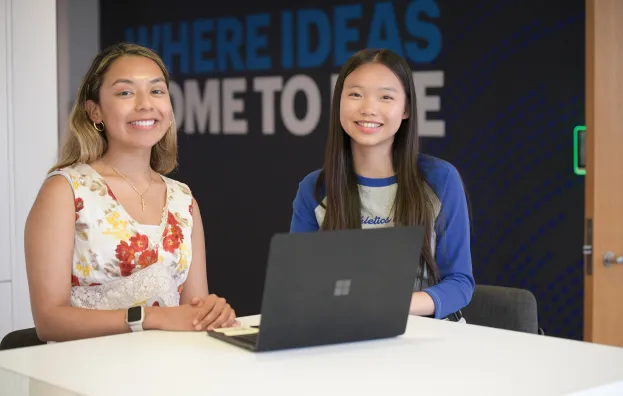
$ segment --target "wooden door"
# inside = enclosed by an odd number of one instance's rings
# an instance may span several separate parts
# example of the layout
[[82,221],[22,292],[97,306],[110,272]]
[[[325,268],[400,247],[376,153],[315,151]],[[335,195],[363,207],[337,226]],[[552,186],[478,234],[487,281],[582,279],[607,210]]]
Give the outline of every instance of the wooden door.
[[584,337],[585,341],[619,346],[623,346],[623,0],[586,0],[586,131],[585,240],[592,249],[588,249],[585,256],[585,280]]

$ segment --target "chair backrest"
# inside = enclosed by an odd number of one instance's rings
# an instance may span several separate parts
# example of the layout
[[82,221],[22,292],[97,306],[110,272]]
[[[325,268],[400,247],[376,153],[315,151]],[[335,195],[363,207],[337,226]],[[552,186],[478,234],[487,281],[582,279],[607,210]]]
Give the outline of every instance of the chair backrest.
[[469,305],[465,308],[462,311],[467,323],[484,326],[517,331],[536,334],[543,334],[539,327],[537,304],[535,297],[530,291],[523,289],[485,285],[476,285],[472,299]]
[[8,334],[4,337],[0,343],[0,350],[4,350],[25,347],[40,345],[45,344],[45,342],[40,340],[37,335],[35,328],[26,329],[14,331]]

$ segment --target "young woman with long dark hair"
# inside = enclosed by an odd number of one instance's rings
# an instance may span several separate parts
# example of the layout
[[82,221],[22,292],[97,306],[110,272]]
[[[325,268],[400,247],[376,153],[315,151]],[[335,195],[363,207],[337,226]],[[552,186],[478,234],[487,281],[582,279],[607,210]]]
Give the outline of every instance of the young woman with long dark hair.
[[419,265],[420,269],[411,302],[410,314],[463,321],[460,311],[470,302],[474,287],[470,247],[470,223],[466,195],[460,175],[454,166],[445,161],[419,152],[416,95],[412,71],[401,57],[386,49],[377,50],[365,49],[354,54],[341,69],[334,91],[327,144],[323,166],[305,177],[300,184],[294,203],[290,232],[304,232],[330,230],[420,225],[427,229]]

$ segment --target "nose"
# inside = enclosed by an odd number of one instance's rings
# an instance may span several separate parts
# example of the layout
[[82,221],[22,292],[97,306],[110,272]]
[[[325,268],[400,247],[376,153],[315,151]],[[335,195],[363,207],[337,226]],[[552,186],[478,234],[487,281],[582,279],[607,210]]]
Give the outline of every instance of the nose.
[[136,96],[135,95],[136,100],[135,104],[137,112],[138,111],[153,110],[152,98],[151,97],[148,93],[142,92],[138,92]]
[[377,114],[376,106],[374,100],[367,98],[362,101],[360,109],[360,112],[362,116],[372,116]]

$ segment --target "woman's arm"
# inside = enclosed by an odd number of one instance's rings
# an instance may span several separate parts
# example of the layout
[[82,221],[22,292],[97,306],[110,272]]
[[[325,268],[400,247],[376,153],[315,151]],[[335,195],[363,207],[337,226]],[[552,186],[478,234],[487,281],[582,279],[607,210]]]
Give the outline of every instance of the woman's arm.
[[[434,304],[434,312],[426,308],[424,315],[432,315],[436,318],[442,318],[463,308],[470,302],[474,289],[475,283],[473,275],[470,242],[470,222],[465,191],[462,181],[458,172],[452,165],[446,163],[445,171],[439,171],[443,176],[443,180],[438,180],[442,191],[438,195],[441,202],[441,211],[436,223],[436,241],[435,258],[439,271],[441,279],[439,283],[423,290]],[[412,309],[419,305],[430,308],[430,303],[423,297],[414,296],[417,305],[412,304]]]
[[423,291],[413,292],[410,307],[410,314],[420,316],[432,316],[435,312],[435,305],[433,300],[429,294]]
[[[92,310],[69,306],[70,296],[75,225],[75,207],[73,193],[70,186],[62,176],[53,176],[44,183],[27,218],[25,229],[25,255],[32,311],[38,337],[44,341],[66,341],[128,332],[129,328],[126,322],[126,310]],[[146,308],[143,327],[147,329],[159,327],[158,308]]]
[[188,275],[183,287],[180,299],[180,304],[190,304],[193,298],[205,298],[209,293],[207,279],[205,239],[203,226],[200,212],[198,204],[193,197],[192,203],[193,211],[192,213],[193,223],[191,238],[192,252],[192,258]]
[[300,183],[293,204],[293,212],[291,220],[290,229],[290,233],[303,232],[311,232],[318,231],[320,228],[315,216],[315,209],[317,205],[314,195],[314,187],[320,171],[315,171],[304,178]]
[[235,321],[235,312],[225,299],[209,293],[208,288],[206,263],[205,240],[203,226],[198,203],[193,199],[193,210],[192,214],[193,218],[193,223],[191,239],[192,247],[192,258],[188,275],[183,287],[180,299],[180,304],[190,304],[198,309],[191,323],[195,330],[200,330],[211,329],[223,326],[227,327],[233,325]]

